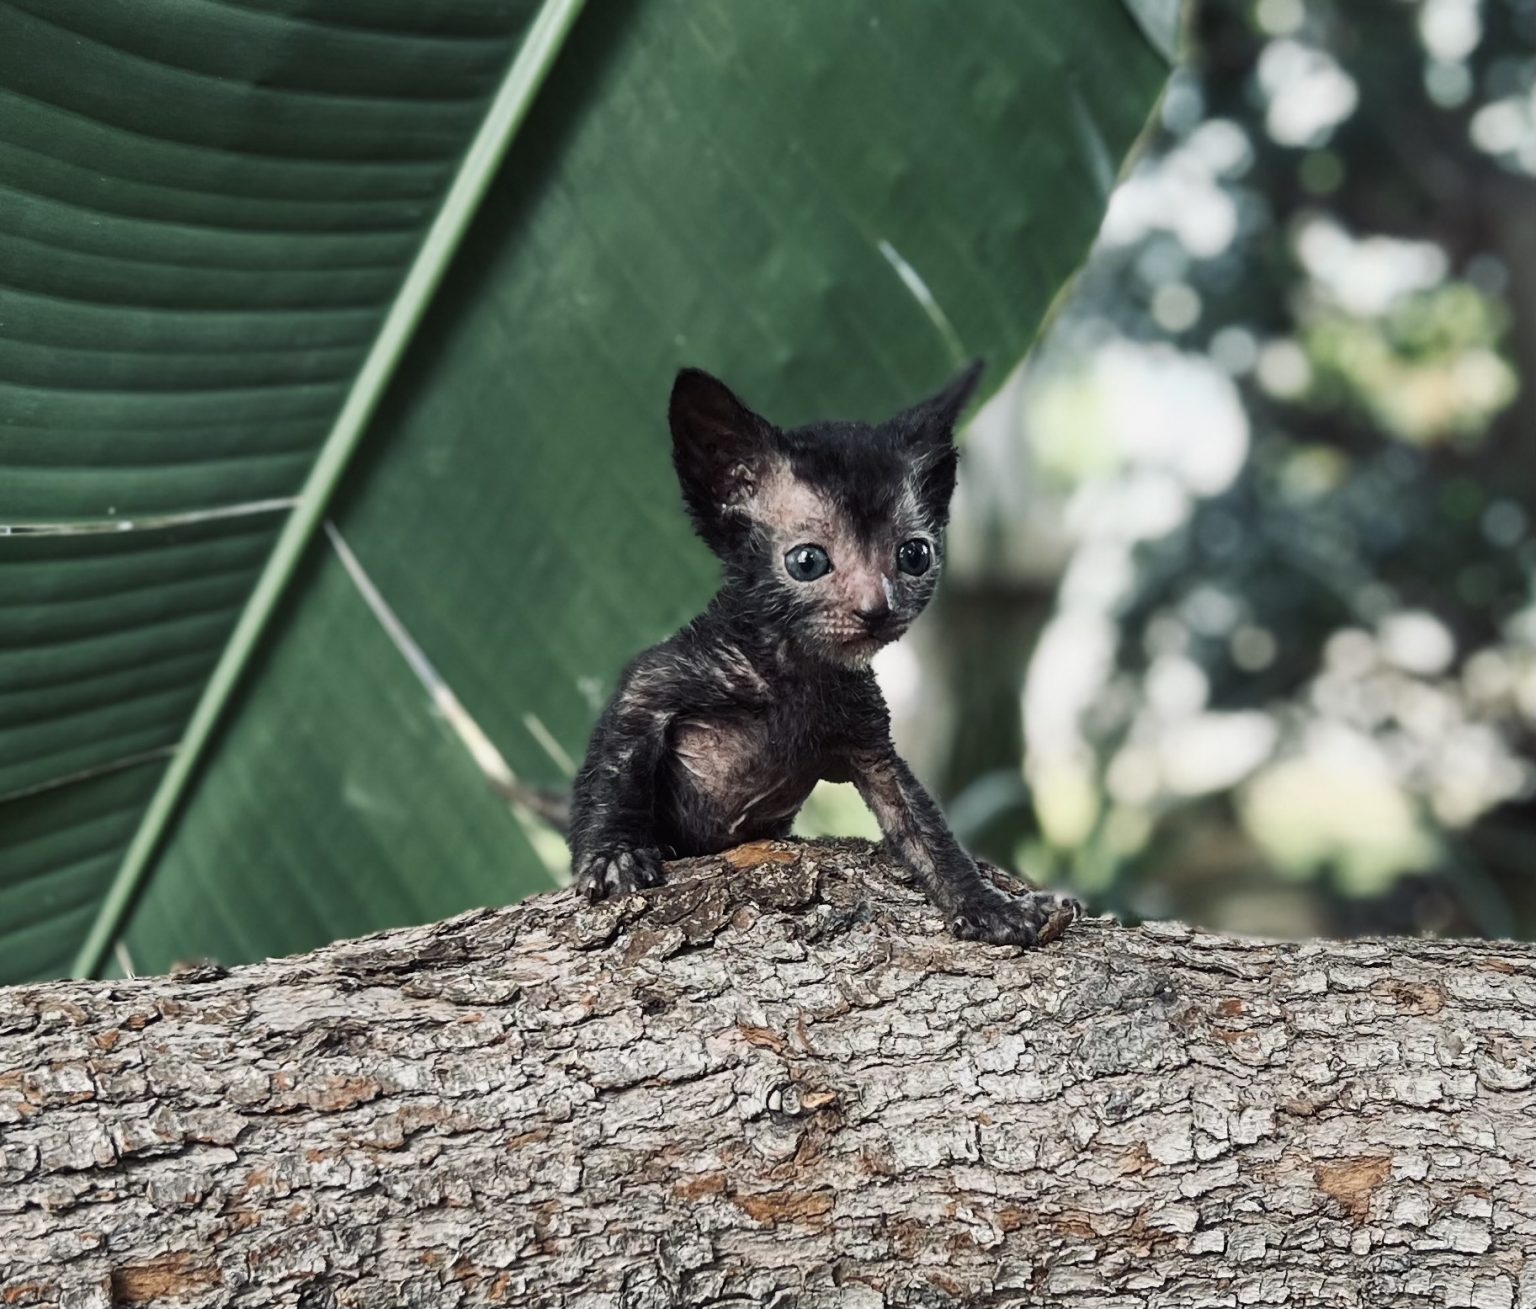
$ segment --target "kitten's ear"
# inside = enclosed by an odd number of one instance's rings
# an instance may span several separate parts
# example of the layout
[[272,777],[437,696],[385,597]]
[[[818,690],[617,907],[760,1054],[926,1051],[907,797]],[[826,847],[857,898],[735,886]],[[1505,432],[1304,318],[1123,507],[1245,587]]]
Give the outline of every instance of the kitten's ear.
[[902,413],[895,421],[913,442],[952,442],[955,428],[973,393],[985,366],[983,360],[975,358],[937,392]]
[[984,367],[983,360],[975,359],[936,393],[899,415],[893,423],[912,453],[914,482],[918,498],[936,526],[942,527],[948,522],[949,504],[956,484],[958,451],[954,443],[954,431],[974,391]]
[[704,541],[719,552],[739,540],[747,525],[743,508],[764,474],[772,446],[774,427],[743,404],[724,383],[703,370],[688,368],[677,373],[669,404],[669,420],[673,441],[673,461],[688,511]]

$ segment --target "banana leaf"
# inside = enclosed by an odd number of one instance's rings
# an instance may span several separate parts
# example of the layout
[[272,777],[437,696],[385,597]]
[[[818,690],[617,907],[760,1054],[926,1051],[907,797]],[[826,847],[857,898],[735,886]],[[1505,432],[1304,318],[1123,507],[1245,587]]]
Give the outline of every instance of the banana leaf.
[[1175,14],[1156,0],[1059,0],[947,6],[916,0],[789,5],[693,0],[16,0],[0,9],[0,983],[67,972],[155,971],[192,957],[237,962],[534,892],[562,876],[557,843],[491,783],[562,784],[620,665],[707,598],[714,570],[680,514],[667,456],[665,394],[680,364],[711,368],[778,421],[882,415],[938,383],[964,357],[986,356],[993,386],[1019,361],[1093,238],[1116,174],[1163,86]]

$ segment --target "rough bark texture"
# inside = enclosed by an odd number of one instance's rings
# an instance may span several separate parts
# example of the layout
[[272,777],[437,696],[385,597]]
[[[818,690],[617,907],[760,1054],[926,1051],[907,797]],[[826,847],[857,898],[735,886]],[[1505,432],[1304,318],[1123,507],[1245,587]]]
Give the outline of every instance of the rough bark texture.
[[0,1306],[69,1305],[1001,1306],[1536,1306],[1536,949],[1512,944],[1401,942],[1262,944],[1162,925],[1133,930],[1094,920],[1034,953],[958,942],[867,845],[759,846],[674,867],[667,888],[587,909],[568,892],[237,971],[0,991]]

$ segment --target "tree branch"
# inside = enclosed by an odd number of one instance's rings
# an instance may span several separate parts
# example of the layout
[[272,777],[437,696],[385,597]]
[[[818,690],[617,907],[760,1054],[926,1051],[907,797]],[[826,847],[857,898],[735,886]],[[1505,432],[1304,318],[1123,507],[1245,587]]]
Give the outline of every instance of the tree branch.
[[749,846],[721,858],[677,863],[661,890],[588,908],[567,891],[256,966],[113,983],[64,983],[0,991],[0,1305],[342,1306],[1063,1305],[1532,1306],[1536,1296],[1536,950],[1527,945],[1423,941],[1263,944],[1162,924],[1134,930],[1093,920],[1033,953],[960,942],[867,844]]

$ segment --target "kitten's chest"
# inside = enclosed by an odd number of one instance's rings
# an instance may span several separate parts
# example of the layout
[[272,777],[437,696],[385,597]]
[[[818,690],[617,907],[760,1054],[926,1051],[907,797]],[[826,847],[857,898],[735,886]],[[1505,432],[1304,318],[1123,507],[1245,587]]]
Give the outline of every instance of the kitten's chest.
[[790,701],[763,710],[689,716],[676,720],[669,737],[671,774],[680,832],[699,854],[756,838],[790,821],[821,777],[837,770],[838,740],[806,707]]

